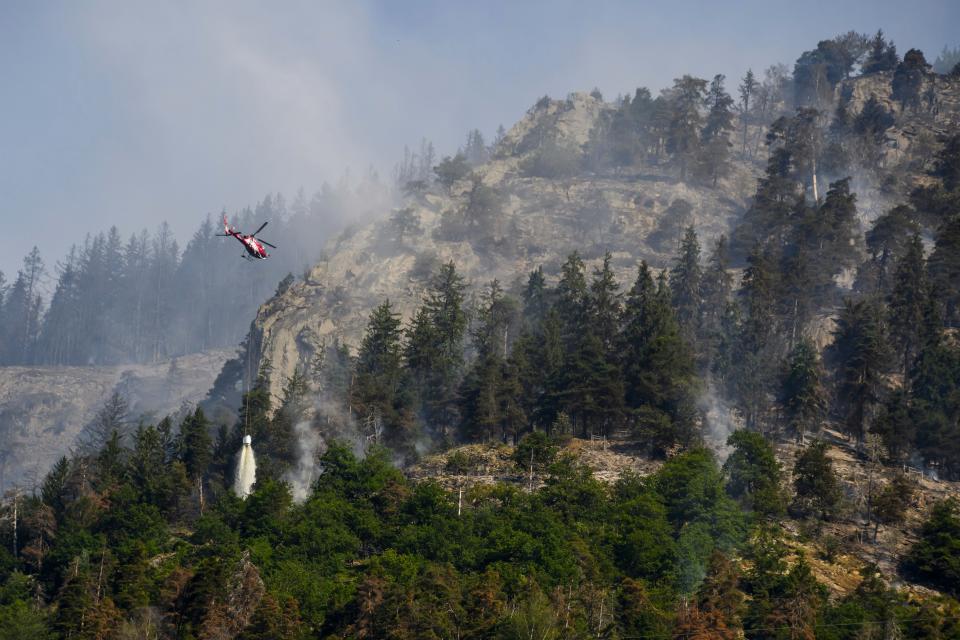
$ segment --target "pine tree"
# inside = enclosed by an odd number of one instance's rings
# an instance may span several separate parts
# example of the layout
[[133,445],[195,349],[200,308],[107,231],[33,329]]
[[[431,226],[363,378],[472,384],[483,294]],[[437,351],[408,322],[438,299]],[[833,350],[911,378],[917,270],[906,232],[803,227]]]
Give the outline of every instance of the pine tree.
[[775,272],[768,257],[757,248],[748,258],[748,266],[744,271],[740,293],[743,319],[736,343],[735,354],[734,396],[748,428],[756,430],[760,428],[769,409],[776,373],[776,363],[778,358]]
[[848,299],[841,310],[834,333],[834,341],[830,348],[832,359],[836,363],[837,393],[848,432],[861,443],[871,421],[873,411],[883,398],[886,387],[884,375],[888,370],[891,358],[882,307],[873,300],[853,302]]
[[917,49],[911,49],[905,53],[902,61],[896,67],[891,82],[891,98],[900,102],[904,108],[911,107],[914,111],[919,107],[920,99],[920,92],[925,76],[930,73],[930,67],[921,51]]
[[5,324],[0,330],[2,334],[0,345],[5,347],[5,353],[0,354],[3,363],[10,364],[28,364],[33,361],[37,342],[40,334],[43,303],[40,291],[46,272],[45,266],[37,247],[33,248],[23,260],[23,265],[6,295],[3,312]]
[[808,339],[802,339],[794,347],[788,358],[787,368],[781,380],[779,399],[788,428],[795,434],[798,442],[802,444],[806,433],[817,430],[826,410],[827,404],[826,392],[822,382],[824,376],[817,352],[813,344]]
[[675,79],[670,102],[669,123],[666,139],[666,149],[679,167],[681,180],[686,181],[688,169],[698,154],[701,145],[700,132],[703,121],[703,117],[700,111],[707,85],[706,80],[686,75],[681,78]]
[[713,186],[716,186],[718,178],[724,175],[728,169],[729,150],[731,146],[729,137],[734,128],[733,121],[734,117],[732,109],[734,102],[730,95],[726,92],[723,85],[725,76],[718,74],[712,80],[707,95],[708,114],[701,134],[702,146],[700,160],[702,175],[711,180]]
[[910,406],[908,393],[906,389],[895,389],[891,394],[880,411],[870,431],[880,436],[889,459],[894,462],[899,463],[907,459],[913,450],[916,438],[916,427]]
[[927,292],[927,286],[922,241],[916,233],[908,243],[905,254],[897,263],[893,278],[893,287],[888,301],[890,334],[893,344],[899,349],[902,374],[907,374],[920,346],[920,332],[922,328]]
[[960,474],[960,419],[960,349],[945,338],[936,299],[931,294],[925,307],[924,324],[921,336],[921,348],[910,375],[911,418],[917,432],[916,445],[926,462],[939,465],[942,471],[955,478]]
[[815,514],[822,518],[829,518],[836,514],[842,499],[842,490],[831,461],[827,454],[827,443],[820,441],[816,441],[797,453],[793,474],[795,499],[791,508],[802,514]]
[[743,221],[734,230],[731,240],[731,249],[735,255],[745,257],[759,245],[762,248],[780,248],[785,242],[792,225],[791,217],[800,193],[795,179],[791,176],[792,164],[792,154],[785,148],[774,148],[768,159],[764,176],[759,180],[757,190],[752,203],[744,215]]
[[192,415],[188,415],[180,425],[180,432],[178,440],[179,458],[183,463],[187,473],[197,491],[200,513],[203,513],[205,500],[204,495],[204,477],[212,461],[213,453],[210,432],[210,424],[202,410],[199,406]]
[[916,212],[908,205],[899,205],[879,217],[865,236],[867,248],[871,255],[869,270],[862,266],[858,278],[858,288],[867,293],[885,296],[889,294],[892,283],[892,273],[908,245],[910,237],[919,232],[920,228],[916,221]]
[[861,68],[863,74],[867,74],[893,71],[899,62],[894,43],[887,43],[882,30],[878,30],[870,44],[870,49],[868,55]]
[[960,326],[960,214],[943,224],[937,232],[935,246],[928,261],[929,277],[931,286],[937,293],[944,306],[944,320],[950,326]]
[[729,456],[723,466],[723,472],[727,479],[726,489],[728,494],[749,509],[763,515],[776,516],[784,512],[784,496],[780,485],[782,472],[781,467],[770,444],[758,433],[741,429],[731,434],[727,441],[727,445],[733,447],[733,451]]
[[748,69],[739,87],[740,103],[739,107],[743,131],[743,136],[742,153],[747,154],[748,131],[752,106],[750,102],[754,99],[759,87],[759,83],[756,79],[752,69]]
[[791,173],[810,190],[815,204],[819,204],[820,194],[818,184],[818,166],[823,149],[823,133],[820,126],[821,113],[817,109],[810,107],[801,107],[792,118],[782,117],[770,125],[767,137],[769,145],[780,145],[789,155]]
[[725,324],[725,317],[730,307],[733,285],[731,276],[728,272],[729,263],[728,248],[726,236],[722,235],[716,240],[703,273],[701,287],[701,303],[699,311],[700,331],[696,342],[699,346],[699,352],[704,370],[715,374],[714,365],[719,362],[721,346],[733,336],[727,335]]

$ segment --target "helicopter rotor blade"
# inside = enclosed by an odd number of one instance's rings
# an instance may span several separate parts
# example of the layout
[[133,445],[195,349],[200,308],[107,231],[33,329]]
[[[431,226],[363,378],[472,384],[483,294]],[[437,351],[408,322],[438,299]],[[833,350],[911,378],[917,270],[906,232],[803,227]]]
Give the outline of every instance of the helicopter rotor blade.
[[265,221],[252,235],[251,233],[251,237],[256,236],[262,229],[268,225],[269,221]]
[[257,240],[261,243],[270,247],[276,249],[277,247],[269,242],[266,241],[258,238]]

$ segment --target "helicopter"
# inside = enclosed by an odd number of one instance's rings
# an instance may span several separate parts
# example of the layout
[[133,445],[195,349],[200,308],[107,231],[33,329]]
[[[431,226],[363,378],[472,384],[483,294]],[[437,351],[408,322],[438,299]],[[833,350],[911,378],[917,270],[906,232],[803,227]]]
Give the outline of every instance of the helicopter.
[[267,225],[269,221],[265,222],[252,234],[246,235],[235,229],[231,228],[227,220],[226,214],[223,215],[224,230],[224,234],[215,234],[218,236],[231,236],[235,238],[243,244],[247,254],[242,256],[247,260],[256,259],[265,259],[269,257],[263,245],[273,248],[277,248],[276,246],[264,240],[254,237]]

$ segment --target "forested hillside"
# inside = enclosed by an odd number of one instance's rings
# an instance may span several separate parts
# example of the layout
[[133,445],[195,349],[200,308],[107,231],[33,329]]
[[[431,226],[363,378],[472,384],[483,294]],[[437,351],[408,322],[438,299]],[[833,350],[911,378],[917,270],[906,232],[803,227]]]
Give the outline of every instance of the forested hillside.
[[[885,36],[850,33],[820,42],[793,65],[742,78],[733,98],[722,74],[708,80],[684,75],[657,96],[642,88],[608,102],[598,92],[538,101],[521,121],[487,145],[478,132],[425,176],[423,158],[407,157],[398,173],[406,199],[386,217],[343,232],[311,271],[284,283],[260,309],[239,357],[227,363],[206,402],[181,417],[133,425],[102,410],[75,452],[59,461],[36,490],[6,497],[0,558],[0,638],[868,638],[960,638],[960,69],[936,73],[916,48],[900,56]],[[245,487],[237,470],[245,436],[251,436],[257,482]]]
[[92,365],[154,362],[202,350],[235,346],[245,334],[258,306],[271,295],[286,275],[301,274],[320,257],[325,238],[347,220],[362,220],[391,203],[389,188],[372,175],[353,186],[346,180],[336,187],[326,186],[309,200],[302,189],[288,205],[284,196],[268,194],[262,201],[231,216],[231,224],[248,233],[269,221],[263,235],[282,248],[267,261],[251,265],[240,259],[244,249],[233,240],[215,237],[223,229],[218,215],[208,215],[182,249],[166,223],[161,223],[155,232],[139,231],[125,240],[117,227],[89,236],[54,265],[47,265],[36,246],[24,258],[22,267],[10,283],[0,271],[0,365]]

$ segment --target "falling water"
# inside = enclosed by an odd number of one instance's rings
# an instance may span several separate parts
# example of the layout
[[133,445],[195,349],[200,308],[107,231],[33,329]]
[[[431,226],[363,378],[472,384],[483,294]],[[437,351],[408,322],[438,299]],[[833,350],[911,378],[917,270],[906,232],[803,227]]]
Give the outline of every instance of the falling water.
[[252,486],[256,478],[256,466],[252,444],[252,437],[246,434],[243,439],[243,444],[239,453],[234,484],[234,492],[240,497],[244,499],[250,495]]

